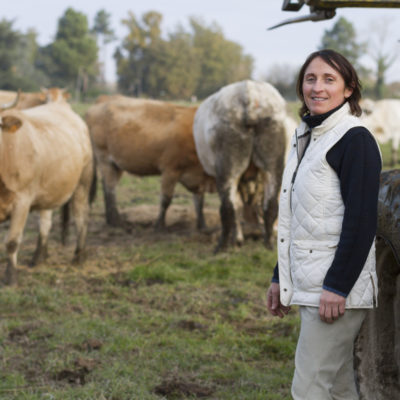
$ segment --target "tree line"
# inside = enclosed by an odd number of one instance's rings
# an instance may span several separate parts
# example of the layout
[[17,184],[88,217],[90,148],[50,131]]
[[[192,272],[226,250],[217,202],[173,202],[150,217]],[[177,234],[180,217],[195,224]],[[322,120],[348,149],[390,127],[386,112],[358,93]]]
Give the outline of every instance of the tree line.
[[[217,24],[208,25],[198,18],[190,18],[188,30],[181,26],[164,36],[161,30],[162,15],[154,10],[146,13],[139,19],[130,11],[122,23],[128,32],[118,45],[114,55],[117,68],[118,91],[128,95],[172,99],[204,98],[226,84],[251,77],[253,70],[253,58],[245,53],[240,45],[227,39]],[[110,25],[110,14],[103,9],[97,13],[91,27],[86,15],[69,7],[59,20],[54,41],[46,46],[39,46],[37,42],[37,33],[32,29],[24,34],[13,28],[13,21],[0,20],[0,88],[7,90],[21,89],[27,91],[37,90],[42,86],[54,86],[67,87],[72,91],[85,94],[105,91],[105,51],[108,43],[116,39],[114,31]]]
[[[118,92],[131,96],[167,99],[203,99],[223,86],[236,81],[253,78],[254,59],[237,43],[226,38],[220,26],[215,23],[208,24],[199,18],[190,17],[187,26],[179,25],[167,33],[162,32],[161,26],[163,17],[160,12],[150,11],[138,18],[132,11],[121,22],[127,32],[125,37],[118,43],[114,55],[117,72]],[[12,21],[0,20],[0,89],[34,91],[42,86],[47,87],[53,86],[66,87],[80,99],[86,96],[92,97],[109,91],[106,85],[105,68],[107,47],[110,42],[117,40],[110,22],[111,15],[104,10],[98,10],[91,25],[86,15],[69,7],[59,19],[54,41],[44,46],[37,44],[37,32],[31,29],[24,33],[15,29]],[[385,80],[386,73],[395,60],[393,54],[383,52],[382,47],[377,46],[375,50],[376,70],[372,71],[361,64],[360,59],[370,44],[358,40],[352,23],[341,17],[335,23],[332,29],[326,30],[321,40],[320,48],[332,48],[341,52],[350,59],[359,71],[366,90],[375,98],[383,97],[388,92]],[[263,77],[274,85],[288,99],[294,99],[297,67],[274,64]]]
[[[369,35],[360,40],[352,23],[343,17],[341,17],[336,20],[331,29],[326,29],[321,39],[320,43],[315,50],[329,48],[337,51],[344,55],[354,66],[358,73],[362,85],[364,97],[371,97],[375,99],[380,99],[386,97],[396,97],[400,98],[400,79],[390,85],[386,83],[387,72],[397,59],[397,55],[399,51],[398,44],[391,48],[390,22],[384,19],[374,22]],[[299,67],[288,65],[275,64],[271,65],[264,78],[275,86],[286,99],[296,100],[296,83]],[[371,66],[367,67],[361,62],[368,56]]]

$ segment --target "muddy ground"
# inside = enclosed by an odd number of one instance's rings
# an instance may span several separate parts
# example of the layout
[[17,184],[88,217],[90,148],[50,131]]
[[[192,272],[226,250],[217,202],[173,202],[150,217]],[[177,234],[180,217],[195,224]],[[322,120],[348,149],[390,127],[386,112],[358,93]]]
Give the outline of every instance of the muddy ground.
[[[113,248],[117,251],[127,246],[150,245],[154,243],[184,241],[197,242],[210,245],[210,252],[212,252],[217,242],[220,232],[219,201],[216,194],[211,195],[204,211],[207,228],[201,232],[196,229],[196,217],[190,194],[178,187],[175,202],[188,204],[172,204],[168,210],[166,220],[166,228],[158,231],[153,228],[160,208],[157,204],[136,204],[138,194],[132,191],[132,186],[122,186],[118,189],[121,202],[119,210],[124,222],[123,227],[112,227],[106,224],[104,212],[104,205],[100,188],[95,202],[91,208],[87,240],[86,257],[83,268],[88,272],[101,268],[105,272],[105,267],[110,269],[119,268],[113,264],[111,259],[105,264],[104,251],[108,248]],[[60,213],[57,209],[53,216],[53,224],[49,238],[49,256],[43,267],[52,266],[61,268],[71,266],[76,238],[72,215],[70,220],[68,239],[65,247],[61,243],[61,222]],[[30,212],[18,254],[18,269],[22,273],[31,269],[30,263],[36,246],[39,216],[37,212]],[[262,236],[262,227],[243,224],[245,240],[260,240]],[[0,252],[0,273],[3,274],[7,260],[4,243]],[[5,221],[0,226],[0,235],[5,238],[9,228],[9,221]],[[157,186],[155,186],[152,201],[156,203],[158,197]]]

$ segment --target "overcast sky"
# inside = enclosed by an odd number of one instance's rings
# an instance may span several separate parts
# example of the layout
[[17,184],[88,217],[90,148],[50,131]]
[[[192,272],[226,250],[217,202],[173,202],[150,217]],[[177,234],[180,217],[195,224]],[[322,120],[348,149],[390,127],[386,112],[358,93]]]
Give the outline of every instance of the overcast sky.
[[[299,66],[306,56],[318,47],[325,29],[331,29],[338,17],[343,16],[353,24],[360,38],[367,39],[371,33],[376,22],[384,21],[389,30],[386,41],[382,44],[386,50],[398,55],[388,75],[388,81],[400,81],[400,9],[338,9],[335,19],[321,22],[306,22],[284,26],[268,32],[267,28],[283,20],[309,13],[308,7],[304,6],[300,12],[281,12],[282,0],[146,0],[137,1],[117,0],[109,1],[97,0],[3,0],[0,9],[0,17],[15,21],[13,27],[23,32],[32,27],[37,31],[39,44],[44,45],[52,41],[56,32],[58,20],[69,6],[87,15],[91,27],[97,10],[104,9],[112,15],[112,27],[120,40],[127,34],[126,28],[121,25],[121,20],[127,16],[128,11],[132,11],[137,17],[150,10],[158,11],[163,15],[162,32],[173,31],[177,24],[186,25],[190,16],[202,17],[206,23],[216,22],[222,29],[226,38],[241,44],[246,54],[252,55],[255,60],[255,69],[253,78],[257,79],[266,73],[269,67],[274,64]],[[112,57],[114,44],[110,44],[108,50],[109,58],[106,71],[108,80],[115,80],[115,66]],[[365,64],[372,63],[367,54],[363,60]]]

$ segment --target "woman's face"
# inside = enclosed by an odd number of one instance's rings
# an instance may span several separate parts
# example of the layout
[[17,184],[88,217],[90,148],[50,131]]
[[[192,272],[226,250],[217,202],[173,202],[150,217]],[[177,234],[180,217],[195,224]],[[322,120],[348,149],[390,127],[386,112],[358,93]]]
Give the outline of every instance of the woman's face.
[[325,113],[335,108],[343,103],[352,93],[352,89],[346,88],[344,80],[340,73],[330,66],[321,57],[317,57],[311,61],[311,62],[306,69],[302,86],[304,100],[306,105],[309,110],[311,115],[317,115]]

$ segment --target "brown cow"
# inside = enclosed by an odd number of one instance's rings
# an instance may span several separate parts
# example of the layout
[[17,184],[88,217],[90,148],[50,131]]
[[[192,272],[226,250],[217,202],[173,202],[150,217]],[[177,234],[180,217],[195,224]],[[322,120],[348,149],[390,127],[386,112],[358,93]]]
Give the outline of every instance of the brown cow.
[[48,89],[43,87],[40,92],[32,92],[34,93],[24,92],[19,94],[19,98],[17,92],[9,91],[0,91],[0,109],[7,109],[11,107],[22,110],[40,105],[45,104],[52,101],[56,101],[67,100],[69,97],[69,93],[64,89],[54,87]]
[[213,187],[214,179],[206,175],[199,161],[196,153],[192,131],[192,126],[196,108],[180,106],[159,101],[138,99],[117,96],[106,99],[92,106],[86,114],[86,121],[89,127],[95,155],[101,171],[106,209],[106,222],[112,225],[119,225],[121,221],[116,204],[115,188],[124,170],[138,176],[161,175],[161,201],[159,214],[155,227],[160,228],[165,227],[165,215],[173,196],[175,184],[181,182],[189,191],[193,192],[197,216],[197,227],[201,230],[205,225],[202,208],[203,204],[203,197],[205,190]]
[[61,206],[71,199],[78,235],[75,257],[76,262],[81,260],[86,237],[88,216],[88,195],[92,178],[93,160],[90,139],[86,125],[66,102],[54,102],[26,110],[10,110],[0,113],[0,222],[10,218],[10,226],[6,241],[8,261],[4,282],[11,284],[16,282],[17,253],[28,214],[30,210],[40,210],[40,230],[37,248],[33,260],[33,265],[46,257],[47,241],[51,223],[52,210]]

